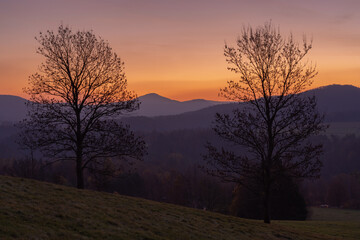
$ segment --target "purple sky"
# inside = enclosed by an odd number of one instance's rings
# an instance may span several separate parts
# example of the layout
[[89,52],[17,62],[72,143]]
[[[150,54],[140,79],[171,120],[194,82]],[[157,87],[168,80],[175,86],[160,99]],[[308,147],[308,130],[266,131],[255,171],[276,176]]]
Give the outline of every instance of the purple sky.
[[242,1],[225,0],[179,1],[170,0],[146,1],[51,1],[31,1],[1,0],[0,5],[0,94],[22,95],[22,88],[26,86],[28,76],[37,71],[37,66],[44,60],[35,53],[37,43],[34,38],[40,31],[55,30],[62,23],[71,27],[75,30],[93,30],[96,34],[109,41],[114,50],[120,55],[125,63],[129,87],[140,95],[155,92],[165,96],[182,100],[197,98],[217,99],[218,89],[226,85],[226,80],[234,78],[234,75],[226,70],[227,66],[223,54],[224,41],[232,45],[244,25],[258,26],[270,20],[279,27],[284,35],[292,32],[300,41],[304,33],[313,40],[314,47],[308,58],[318,65],[319,74],[314,83],[314,87],[332,84],[352,84],[360,87],[360,1],[353,0],[301,1],[282,0]]

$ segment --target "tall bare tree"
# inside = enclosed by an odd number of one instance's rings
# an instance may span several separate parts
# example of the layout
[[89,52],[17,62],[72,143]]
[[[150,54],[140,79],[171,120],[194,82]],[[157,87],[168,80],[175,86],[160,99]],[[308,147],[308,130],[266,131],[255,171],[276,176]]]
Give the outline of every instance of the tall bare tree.
[[273,185],[285,174],[293,178],[307,178],[318,177],[322,164],[318,157],[322,151],[322,145],[314,145],[309,141],[309,137],[319,133],[327,127],[323,125],[323,116],[316,111],[316,98],[303,96],[302,92],[312,84],[312,80],[317,74],[315,67],[303,60],[305,56],[313,46],[304,39],[302,46],[296,43],[291,35],[285,38],[280,33],[271,23],[255,28],[250,27],[244,28],[235,48],[226,45],[224,50],[229,69],[239,75],[239,79],[235,81],[228,81],[228,86],[221,90],[220,94],[230,100],[240,102],[239,108],[233,111],[233,115],[225,114],[217,114],[214,129],[218,136],[239,147],[241,151],[220,149],[208,144],[208,153],[205,157],[209,167],[208,172],[225,180],[243,185],[251,190],[253,186],[246,184],[250,182],[257,186],[261,185],[264,210],[264,223],[270,223],[270,197]]
[[145,150],[145,144],[143,140],[132,133],[128,126],[124,126],[116,119],[120,114],[138,109],[139,103],[135,94],[127,90],[127,80],[124,73],[123,63],[107,42],[97,36],[91,31],[80,31],[74,32],[68,27],[60,25],[57,32],[49,31],[42,33],[36,38],[40,45],[36,51],[45,58],[45,62],[39,67],[39,71],[29,77],[29,86],[23,90],[32,97],[28,103],[28,118],[23,121],[22,126],[24,139],[31,140],[33,145],[39,148],[46,156],[50,157],[51,162],[69,160],[76,161],[77,188],[84,188],[84,169],[92,168],[92,170],[109,158],[122,160],[141,159]]

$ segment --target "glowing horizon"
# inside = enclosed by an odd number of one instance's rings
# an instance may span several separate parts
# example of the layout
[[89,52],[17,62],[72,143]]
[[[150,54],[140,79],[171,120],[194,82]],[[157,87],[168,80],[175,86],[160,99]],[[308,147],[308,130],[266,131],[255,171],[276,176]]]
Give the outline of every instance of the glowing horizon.
[[[62,23],[69,26],[74,30],[93,30],[95,34],[109,41],[114,50],[125,63],[125,71],[128,81],[128,89],[136,92],[138,96],[154,92],[165,97],[182,101],[193,99],[226,100],[218,97],[219,89],[226,86],[227,80],[236,79],[236,75],[227,70],[227,65],[223,54],[224,42],[233,45],[243,26],[249,25],[256,27],[271,19],[275,26],[279,26],[282,34],[286,36],[291,32],[300,41],[304,33],[313,40],[313,48],[306,58],[317,64],[318,74],[311,88],[335,84],[347,84],[360,87],[360,15],[356,12],[360,7],[360,2],[351,0],[342,1],[336,0],[291,2],[284,0],[264,1],[207,0],[187,1],[162,0],[150,1],[131,0],[115,1],[109,0],[100,2],[94,1],[52,1],[38,0],[32,1],[0,2],[0,29],[2,33],[0,40],[0,94],[6,94],[27,97],[21,90],[27,86],[27,77],[36,72],[43,59],[36,52],[37,43],[34,39],[40,31],[55,30]],[[73,7],[68,9],[67,4]]]

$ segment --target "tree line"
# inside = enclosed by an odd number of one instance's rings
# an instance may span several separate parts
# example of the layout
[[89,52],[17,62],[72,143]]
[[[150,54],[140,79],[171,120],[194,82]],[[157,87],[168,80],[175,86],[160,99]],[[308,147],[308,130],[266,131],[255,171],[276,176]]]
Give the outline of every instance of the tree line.
[[[143,161],[130,168],[124,169],[116,174],[98,174],[94,176],[90,173],[85,174],[86,183],[85,188],[139,197],[191,207],[251,218],[262,219],[259,209],[260,198],[232,183],[223,183],[216,178],[206,174],[198,167],[202,162],[202,154],[206,153],[204,146],[206,139],[212,141],[214,145],[221,146],[222,141],[210,130],[184,130],[165,133],[148,133],[143,136],[145,141],[153,143],[148,147],[148,154]],[[277,206],[273,206],[273,219],[291,219],[295,217],[299,220],[304,219],[304,213],[307,209],[302,205],[313,206],[328,205],[332,207],[360,209],[360,197],[359,193],[360,181],[358,173],[360,169],[358,159],[360,155],[360,149],[352,147],[360,143],[360,138],[350,135],[345,137],[321,136],[311,141],[320,141],[324,143],[324,154],[322,158],[323,166],[320,178],[314,180],[293,182],[291,189],[292,195],[284,190],[285,196],[280,196],[275,192],[275,198]],[[31,156],[27,153],[23,159],[2,159],[0,173],[20,177],[32,178],[70,186],[76,185],[76,179],[71,162],[58,163],[45,167],[45,163],[37,155],[32,163]],[[282,206],[289,207],[289,204],[279,204],[289,200],[296,205],[296,211],[290,211]],[[119,169],[112,167],[111,161],[107,161],[106,170],[116,171]],[[276,213],[285,213],[280,216]],[[291,197],[296,197],[294,201]]]

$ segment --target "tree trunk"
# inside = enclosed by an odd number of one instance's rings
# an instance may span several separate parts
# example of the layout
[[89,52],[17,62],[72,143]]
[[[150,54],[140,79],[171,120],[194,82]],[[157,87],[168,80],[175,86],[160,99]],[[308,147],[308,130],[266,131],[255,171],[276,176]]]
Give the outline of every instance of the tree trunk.
[[81,146],[78,145],[77,147],[76,156],[76,166],[77,184],[77,188],[80,189],[84,189],[83,169],[82,166],[82,150]]
[[265,189],[264,194],[265,192],[264,197],[264,223],[266,223],[270,224],[270,200],[269,193],[270,195],[269,186],[266,186]]
[[[83,155],[82,142],[83,139],[81,133],[81,122],[80,111],[81,110],[76,110],[76,122],[77,126],[76,133],[76,164],[77,184],[77,188],[80,189],[84,189],[84,182],[83,175],[82,160]],[[78,96],[76,94],[76,101],[77,103],[77,98]],[[78,109],[78,105],[77,108]]]
[[77,160],[76,167],[77,183],[77,188],[80,189],[84,189],[84,182],[83,175],[82,162],[80,157],[80,161],[78,158]]

